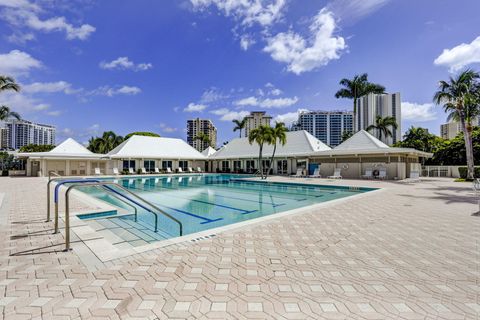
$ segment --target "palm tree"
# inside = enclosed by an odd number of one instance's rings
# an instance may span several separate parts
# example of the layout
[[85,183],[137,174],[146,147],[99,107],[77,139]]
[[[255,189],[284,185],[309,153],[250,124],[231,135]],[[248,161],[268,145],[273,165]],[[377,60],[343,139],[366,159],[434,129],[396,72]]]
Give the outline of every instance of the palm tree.
[[281,143],[283,147],[283,145],[285,145],[287,140],[286,133],[288,130],[283,122],[276,122],[275,126],[271,130],[271,137],[270,141],[273,146],[273,150],[270,162],[269,167],[265,176],[265,180],[266,179],[272,167],[276,151],[277,145],[277,141]]
[[[385,92],[385,87],[379,84],[372,83],[368,82],[368,75],[369,74],[365,73],[360,75],[356,75],[351,79],[344,78],[340,80],[339,84],[344,87],[336,92],[335,96],[338,100],[338,98],[342,98],[353,99],[353,107],[354,119],[356,118],[357,110],[357,104],[358,98],[366,95],[371,93],[380,94]],[[354,124],[355,131],[357,131],[357,124]]]
[[433,99],[436,104],[443,105],[445,112],[456,113],[456,116],[460,122],[463,131],[466,150],[467,166],[467,179],[474,179],[474,169],[473,146],[471,134],[471,125],[467,125],[467,117],[470,117],[468,109],[472,107],[472,110],[479,108],[479,104],[478,97],[480,94],[479,84],[478,80],[480,77],[479,73],[475,72],[471,69],[467,69],[455,77],[450,77],[448,81],[439,81],[439,89],[435,94]]
[[245,129],[247,121],[246,117],[241,120],[235,119],[231,121],[235,124],[235,127],[233,129],[234,132],[238,130],[239,130],[240,136],[239,136],[241,139],[242,135],[242,130]]
[[[16,92],[20,91],[20,87],[15,81],[12,77],[4,76],[0,75],[0,92],[5,91],[11,90]],[[0,121],[2,121],[6,120],[10,118],[15,118],[19,120],[20,120],[20,115],[17,113],[10,110],[9,107],[5,106],[0,106]]]
[[250,131],[248,138],[250,144],[253,144],[253,141],[257,143],[259,147],[259,152],[258,163],[261,176],[261,179],[263,179],[263,166],[262,159],[263,147],[265,143],[269,143],[269,141],[271,141],[272,134],[271,133],[272,129],[270,126],[262,125]]
[[0,121],[4,121],[9,119],[11,118],[15,118],[18,120],[22,119],[21,118],[20,115],[16,112],[11,111],[8,106],[0,106]]
[[376,119],[376,123],[373,125],[368,126],[366,130],[369,131],[373,130],[377,130],[379,134],[379,140],[382,140],[382,136],[383,137],[387,138],[392,136],[392,131],[388,128],[391,127],[397,129],[398,126],[395,117],[388,116],[383,118],[381,116],[377,115]]
[[103,133],[102,137],[93,137],[89,140],[89,144],[87,148],[91,151],[97,153],[104,153],[102,154],[108,153],[124,141],[124,137],[116,135],[113,131],[108,131]]
[[199,132],[195,138],[193,139],[198,140],[202,143],[202,149],[206,149],[204,147],[205,143],[207,146],[211,146],[212,143],[209,135],[205,133],[201,132]]

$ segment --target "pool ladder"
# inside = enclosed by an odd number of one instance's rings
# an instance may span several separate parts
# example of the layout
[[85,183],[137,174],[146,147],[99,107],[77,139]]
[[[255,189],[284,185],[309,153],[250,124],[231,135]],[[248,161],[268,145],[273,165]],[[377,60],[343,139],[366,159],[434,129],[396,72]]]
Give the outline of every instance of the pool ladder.
[[[66,180],[62,178],[51,178],[51,174],[49,172],[49,180],[47,184],[47,222],[50,221],[50,186],[52,182],[60,181],[55,188],[55,221],[54,234],[59,232],[58,222],[59,218],[58,209],[58,191],[60,186],[64,184],[69,184],[65,193],[65,251],[70,250],[70,206],[69,195],[72,190],[79,187],[91,186],[94,187],[100,187],[111,194],[116,198],[134,209],[135,221],[137,221],[137,216],[138,212],[136,206],[137,206],[153,214],[155,221],[155,232],[158,232],[158,213],[168,218],[178,224],[179,228],[179,235],[183,236],[183,225],[180,221],[143,198],[130,191],[117,183],[105,181],[100,181],[92,179],[76,180]],[[114,189],[117,188],[128,194],[128,196]],[[134,199],[129,198],[130,195]],[[141,202],[145,203],[146,205],[142,204]]]

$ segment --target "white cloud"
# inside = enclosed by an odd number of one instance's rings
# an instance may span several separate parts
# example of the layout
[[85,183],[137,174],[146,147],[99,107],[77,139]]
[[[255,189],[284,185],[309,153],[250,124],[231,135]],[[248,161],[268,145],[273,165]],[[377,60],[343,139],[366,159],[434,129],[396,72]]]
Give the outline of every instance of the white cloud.
[[177,128],[171,127],[164,123],[160,123],[159,127],[160,127],[162,132],[169,133],[171,133],[177,131]]
[[185,107],[183,111],[186,112],[200,112],[206,109],[207,106],[202,104],[190,103],[189,103],[187,107]]
[[382,7],[391,0],[333,0],[327,5],[327,9],[332,12],[337,18],[343,22],[348,23],[353,23],[362,18],[369,15]]
[[272,95],[277,96],[282,94],[283,92],[279,89],[275,88],[271,90],[270,93]]
[[229,98],[229,95],[224,94],[221,92],[215,87],[211,87],[203,92],[200,101],[203,104],[210,103]]
[[118,95],[135,95],[141,93],[141,89],[137,87],[133,86],[128,86],[124,85],[124,86],[113,87],[107,86],[103,86],[96,89],[90,92],[89,95],[101,95],[111,97]]
[[264,51],[270,54],[273,59],[287,64],[287,70],[298,75],[304,72],[313,70],[326,65],[332,60],[339,59],[342,51],[346,48],[345,39],[339,36],[334,36],[334,32],[337,27],[333,14],[323,7],[315,17],[313,22],[310,26],[311,37],[306,39],[297,33],[291,31],[280,33],[267,39],[268,43]]
[[292,98],[284,97],[286,98],[267,98],[262,100],[252,96],[245,98],[241,99],[234,102],[235,105],[243,107],[248,106],[257,106],[265,108],[281,108],[291,106],[297,103],[299,99],[296,96]]
[[214,6],[226,16],[231,16],[236,20],[241,21],[241,24],[245,26],[250,26],[254,24],[257,24],[261,26],[269,26],[281,19],[286,4],[286,0],[190,0],[191,3],[196,10],[204,10],[210,6]]
[[240,38],[240,47],[245,51],[249,49],[252,45],[256,43],[255,39],[250,35],[242,35]]
[[305,112],[309,110],[305,109],[299,109],[295,112],[291,112],[283,114],[280,114],[274,117],[274,121],[277,122],[281,122],[285,123],[286,126],[289,127],[293,124],[292,123],[298,120],[298,116],[300,112]]
[[9,37],[8,35],[7,40],[12,43],[19,44],[24,44],[27,42],[35,39],[35,35],[32,33],[25,33],[19,32],[14,32]]
[[116,69],[121,70],[146,71],[154,66],[150,63],[141,63],[135,64],[134,62],[130,61],[128,57],[121,57],[109,62],[102,61],[99,65],[102,69],[112,70]]
[[422,122],[429,121],[437,119],[437,115],[434,103],[426,103],[422,104],[406,102],[402,102],[401,106],[402,110],[402,120],[413,120],[417,122]]
[[83,24],[77,27],[68,22],[66,18],[61,16],[54,17],[43,20],[38,16],[43,10],[36,4],[32,4],[27,1],[1,0],[0,3],[0,7],[5,7],[0,13],[0,17],[8,23],[15,29],[21,27],[25,27],[33,30],[45,32],[64,32],[68,40],[78,39],[83,40],[87,39],[96,29],[92,26],[88,24]]
[[72,89],[71,84],[67,82],[63,81],[59,81],[55,82],[37,82],[21,86],[23,91],[29,93],[49,93],[62,92],[66,94],[71,94],[79,91]]
[[475,63],[480,63],[480,35],[470,43],[463,43],[450,49],[444,49],[442,53],[434,60],[434,64],[440,66],[444,66],[449,67],[450,72],[455,72],[460,70],[468,65]]
[[213,114],[220,116],[220,120],[222,121],[226,121],[239,120],[250,114],[248,111],[233,111],[226,108],[223,108],[210,111]]
[[26,114],[37,112],[45,111],[49,109],[49,105],[33,97],[21,93],[11,92],[5,92],[0,95],[0,105],[4,105],[9,106],[13,110],[20,113],[21,115]]
[[34,58],[27,53],[17,50],[13,50],[8,53],[0,54],[0,74],[13,75],[13,76],[24,75],[28,74],[31,69],[40,68],[42,67],[42,63],[38,60]]
[[62,111],[58,110],[52,110],[54,111],[49,111],[48,110],[47,115],[52,116],[56,116],[54,117],[61,115],[62,113]]

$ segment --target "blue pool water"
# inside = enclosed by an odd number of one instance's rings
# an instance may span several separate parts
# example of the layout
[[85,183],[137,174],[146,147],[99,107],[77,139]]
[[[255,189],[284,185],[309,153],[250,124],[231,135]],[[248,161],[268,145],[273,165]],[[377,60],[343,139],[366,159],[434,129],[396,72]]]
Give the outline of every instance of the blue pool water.
[[[150,176],[130,178],[124,177],[101,180],[114,181],[145,199],[182,222],[184,235],[290,210],[374,190],[370,188],[358,188],[354,190],[348,187],[264,182],[242,180],[246,176],[211,174],[186,176]],[[99,215],[98,220],[108,219],[108,223],[123,226],[128,224],[129,228],[138,228],[144,230],[154,230],[154,219],[152,214],[138,207],[138,221],[133,223],[133,215],[107,217]],[[179,225],[164,216],[159,215],[159,231],[157,236],[153,236],[154,240],[179,236]],[[132,208],[128,206],[99,188],[91,187],[84,187],[79,190],[99,199],[132,212]]]

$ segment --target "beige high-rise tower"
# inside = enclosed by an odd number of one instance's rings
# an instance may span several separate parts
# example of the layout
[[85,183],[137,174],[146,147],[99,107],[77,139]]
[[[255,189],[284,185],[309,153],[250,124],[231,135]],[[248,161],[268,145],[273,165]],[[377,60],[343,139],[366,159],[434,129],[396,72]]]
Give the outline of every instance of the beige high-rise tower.
[[251,130],[255,129],[262,125],[265,125],[270,126],[270,125],[272,118],[271,116],[267,115],[265,111],[256,111],[249,113],[251,114],[245,117],[246,121],[245,133],[245,137],[249,137],[248,136]]
[[[187,143],[200,152],[206,149],[211,145],[215,148],[217,143],[217,128],[213,125],[212,121],[208,119],[203,119],[197,118],[193,119],[187,120]],[[201,141],[195,138],[200,134],[198,133],[203,133],[207,135],[210,139],[210,143]]]

